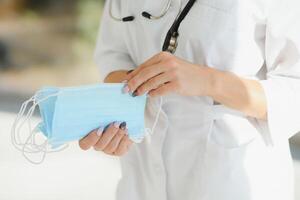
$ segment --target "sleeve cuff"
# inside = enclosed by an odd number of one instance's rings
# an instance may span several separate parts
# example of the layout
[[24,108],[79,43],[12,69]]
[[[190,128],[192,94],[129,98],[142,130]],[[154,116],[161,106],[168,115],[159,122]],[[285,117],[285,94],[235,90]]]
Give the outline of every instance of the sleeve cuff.
[[133,70],[135,67],[134,63],[132,61],[125,58],[120,55],[112,55],[113,53],[110,55],[103,55],[99,57],[96,56],[95,61],[96,59],[96,63],[100,70],[100,81],[103,82],[104,82],[105,78],[112,72],[120,70]]
[[267,103],[267,108],[268,114],[267,121],[259,120],[260,124],[265,126],[267,128],[265,137],[268,144],[275,145],[279,143],[284,143],[291,137],[299,131],[300,129],[299,114],[299,102],[297,103],[298,98],[297,94],[298,92],[294,90],[293,84],[288,80],[283,80],[284,78],[280,79],[273,79],[260,81],[261,84],[264,90]]
[[102,65],[100,66],[106,66],[104,67],[100,67],[100,81],[103,82],[104,82],[105,78],[111,73],[115,71],[124,70],[129,70],[127,71],[134,69],[131,64],[122,62],[123,63],[117,63]]

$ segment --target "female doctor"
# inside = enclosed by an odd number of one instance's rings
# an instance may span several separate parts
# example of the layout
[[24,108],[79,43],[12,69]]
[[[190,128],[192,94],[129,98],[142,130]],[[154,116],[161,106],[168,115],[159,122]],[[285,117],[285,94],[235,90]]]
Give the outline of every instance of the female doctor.
[[292,200],[294,192],[292,159],[290,155],[288,139],[300,130],[300,4],[298,0],[165,0],[109,0],[106,4],[96,52],[96,60],[101,70],[101,74],[105,82],[128,82],[123,92],[132,92],[134,96],[149,94],[146,110],[146,124],[148,128],[154,124],[157,112],[161,109],[153,134],[147,136],[142,143],[133,145],[126,133],[126,123],[113,123],[101,134],[95,130],[79,142],[81,148],[85,150],[91,147],[98,151],[103,151],[107,154],[121,156],[123,175],[118,187],[117,199],[124,200]]

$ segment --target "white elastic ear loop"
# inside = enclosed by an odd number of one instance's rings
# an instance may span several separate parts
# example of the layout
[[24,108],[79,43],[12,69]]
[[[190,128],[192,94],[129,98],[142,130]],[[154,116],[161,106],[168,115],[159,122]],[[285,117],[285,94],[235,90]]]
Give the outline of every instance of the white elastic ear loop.
[[[32,116],[37,105],[35,96],[32,97],[32,98],[25,102],[23,104],[20,110],[14,123],[12,128],[12,132],[11,137],[12,135],[12,141],[14,145],[17,149],[21,151],[23,150],[26,152],[32,153],[33,152],[38,152],[31,149],[27,150],[27,148],[24,149],[23,147],[25,144],[24,142],[23,144],[20,135],[21,129],[24,125]],[[28,125],[29,133],[30,133],[28,137],[29,139],[33,138],[32,137],[31,123],[30,125],[28,121]],[[28,106],[32,101],[32,105],[28,110],[26,116],[25,116],[23,121],[21,121],[22,118]],[[29,141],[28,143],[29,140],[27,138],[26,140],[28,145]],[[20,125],[18,127],[18,125],[20,121]],[[25,146],[28,147],[30,146]],[[21,145],[21,149],[20,147]]]
[[161,111],[162,111],[163,97],[160,97],[159,107],[154,121],[153,125],[151,129],[149,128],[147,128],[145,129],[146,135],[151,135],[153,134],[158,122]]
[[[19,150],[20,150],[19,145],[22,145],[21,138],[19,133],[20,133],[21,126],[26,122],[26,120],[29,116],[32,111],[33,107],[34,109],[35,96],[33,96],[33,97],[23,103],[19,112],[17,115],[16,119],[14,122],[13,127],[12,125],[11,137],[13,145]],[[18,125],[22,118],[25,113],[26,110],[30,102],[33,102],[33,104],[31,108],[28,111],[24,120],[22,121],[20,126],[18,126]]]
[[[47,139],[44,143],[40,144],[37,144],[35,139],[35,135],[39,132],[37,128],[36,126],[36,128],[32,130],[31,123],[31,118],[38,104],[52,97],[56,96],[60,93],[54,93],[38,101],[36,99],[37,94],[32,97],[28,100],[23,103],[12,127],[11,135],[11,139],[13,144],[17,150],[21,151],[25,158],[30,162],[34,164],[39,164],[43,162],[47,153],[49,153],[61,151],[65,149],[69,145],[65,145],[59,148],[55,149],[48,149],[48,143]],[[20,135],[21,129],[25,124],[27,121],[28,127],[28,132],[29,134],[24,143],[23,143]],[[42,158],[40,161],[36,162],[26,155],[26,153],[32,154],[35,153],[44,153],[42,154]],[[25,119],[21,121],[26,111],[28,106],[32,101],[32,105],[28,110],[24,118]]]
[[[30,143],[30,140],[33,141],[35,140],[31,140],[34,138],[36,133],[38,133],[37,129],[34,129],[31,134],[26,140],[22,148],[22,153],[25,159],[31,163],[34,164],[41,164],[45,159],[47,152],[47,146],[48,142],[46,141],[42,144],[41,145],[37,145],[33,143]],[[25,153],[42,153],[42,156],[40,160],[39,161],[35,161]],[[33,146],[39,150],[35,152],[27,152],[26,149],[27,145],[29,145],[29,147],[33,147]]]
[[[12,130],[15,129],[18,123],[21,119],[21,118],[24,114],[29,103],[33,101],[34,101],[35,96],[34,98],[34,96],[32,97],[28,100],[23,103],[19,112],[17,115],[17,117],[13,125]],[[19,135],[17,135],[18,142],[19,141],[21,140]],[[17,140],[13,140],[11,141],[15,141]],[[18,144],[17,141],[16,144]]]

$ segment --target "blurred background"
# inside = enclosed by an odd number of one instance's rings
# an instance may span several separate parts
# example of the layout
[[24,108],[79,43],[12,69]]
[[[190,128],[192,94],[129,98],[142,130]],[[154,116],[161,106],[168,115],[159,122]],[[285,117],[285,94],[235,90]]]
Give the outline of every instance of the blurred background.
[[[10,141],[10,129],[22,102],[33,94],[36,90],[45,85],[60,86],[70,86],[94,83],[98,82],[99,72],[93,61],[93,56],[104,0],[0,0],[0,200],[65,200],[69,199],[76,200],[98,200],[102,199],[109,200],[115,199],[115,191],[117,183],[121,175],[118,160],[100,153],[92,151],[85,152],[81,151],[76,143],[72,144],[67,150],[53,155],[47,155],[46,161],[41,165],[36,166],[29,163],[23,158],[22,154],[13,148]],[[40,120],[35,117],[34,122]]]
[[29,90],[33,91],[43,85],[60,85],[60,86],[89,83],[97,82],[98,76],[98,72],[93,63],[93,53],[103,4],[103,0],[4,0],[0,0],[0,65],[1,75],[0,84],[2,89]]
[[[93,61],[93,56],[104,0],[0,0],[0,189],[0,200],[46,200],[50,199],[61,200],[82,200],[86,199],[93,200],[113,200],[117,183],[121,175],[118,160],[100,153],[90,151],[84,152],[79,149],[76,143],[66,150],[57,154],[48,155],[44,164],[36,166],[28,163],[12,146],[10,142],[10,128],[22,102],[30,97],[36,90],[45,85],[62,86],[80,85],[98,82],[99,78],[98,70]],[[291,139],[291,147],[295,165],[296,189],[300,184],[300,135]],[[297,200],[300,199],[300,192],[296,190]],[[35,117],[36,123],[39,118]]]

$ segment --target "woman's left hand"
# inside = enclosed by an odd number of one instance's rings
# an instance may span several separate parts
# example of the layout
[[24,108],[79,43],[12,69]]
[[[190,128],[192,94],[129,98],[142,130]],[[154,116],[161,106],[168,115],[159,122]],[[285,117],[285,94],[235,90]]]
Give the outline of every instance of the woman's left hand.
[[192,96],[204,96],[208,95],[210,88],[211,83],[210,72],[209,74],[210,68],[199,65],[193,64],[179,58],[178,58],[171,54],[166,52],[161,52],[150,59],[141,65],[136,69],[127,75],[126,80],[128,80],[127,86],[124,88],[124,92],[133,92],[133,95],[136,96],[142,95],[148,92],[149,96],[161,96],[165,95],[169,93],[176,93],[181,95]]

